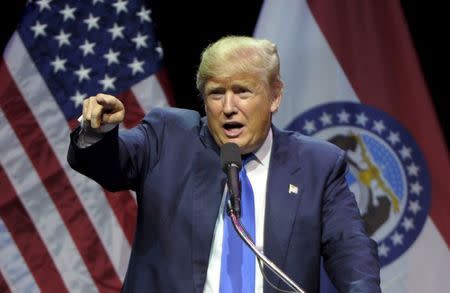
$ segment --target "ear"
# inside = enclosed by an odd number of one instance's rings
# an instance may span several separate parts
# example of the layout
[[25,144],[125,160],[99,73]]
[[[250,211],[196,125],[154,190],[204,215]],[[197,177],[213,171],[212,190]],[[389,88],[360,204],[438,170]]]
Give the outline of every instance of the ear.
[[274,113],[278,111],[280,105],[282,100],[283,88],[283,83],[280,81],[279,81],[275,83],[272,90],[273,91],[272,95],[272,99],[271,106],[270,108],[272,113]]

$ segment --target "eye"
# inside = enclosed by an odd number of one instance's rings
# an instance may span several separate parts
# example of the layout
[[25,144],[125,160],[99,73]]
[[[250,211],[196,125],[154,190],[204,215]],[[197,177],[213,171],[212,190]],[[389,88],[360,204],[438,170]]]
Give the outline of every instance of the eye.
[[225,92],[221,89],[212,89],[207,92],[207,97],[211,98],[212,99],[217,100],[222,98]]
[[250,97],[252,95],[252,91],[247,87],[241,86],[234,88],[234,93],[240,97],[241,99],[245,99]]
[[241,86],[237,87],[234,90],[235,93],[238,94],[250,92],[250,90],[248,88]]

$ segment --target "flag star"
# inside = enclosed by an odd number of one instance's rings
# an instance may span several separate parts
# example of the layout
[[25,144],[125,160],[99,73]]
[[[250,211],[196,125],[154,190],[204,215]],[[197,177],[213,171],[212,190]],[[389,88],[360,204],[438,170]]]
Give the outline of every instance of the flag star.
[[414,202],[413,200],[409,202],[408,210],[412,212],[414,214],[416,214],[422,209],[417,200],[415,201]]
[[393,243],[395,246],[400,245],[404,244],[403,243],[403,235],[399,233],[396,231],[391,237],[391,239]]
[[400,151],[399,151],[402,158],[403,159],[411,158],[411,152],[412,152],[411,148],[404,146],[403,146]]
[[75,73],[78,77],[78,81],[80,82],[85,79],[89,80],[90,79],[89,74],[90,73],[92,69],[90,68],[84,68],[83,64],[82,66],[81,64],[79,69],[75,71]]
[[374,121],[374,124],[372,129],[374,129],[377,133],[382,134],[382,133],[386,128],[384,124],[383,120],[379,120],[381,121]]
[[411,163],[408,167],[407,165],[407,171],[409,176],[418,176],[418,173],[420,169],[415,163]]
[[315,123],[316,122],[307,120],[306,122],[305,120],[305,125],[303,126],[303,130],[304,130],[308,133],[306,134],[310,134],[316,130]]
[[150,9],[146,9],[144,8],[146,7],[142,6],[140,11],[135,14],[140,18],[141,23],[142,22],[146,22],[144,21],[151,22],[151,18],[150,17],[151,10]]
[[98,23],[100,19],[100,17],[95,17],[90,13],[88,18],[82,21],[87,24],[88,28],[86,29],[89,31],[93,28],[99,29],[99,25]]
[[124,13],[128,12],[127,7],[126,9],[127,1],[125,0],[117,0],[116,2],[112,4],[115,7],[117,15],[118,13],[119,15],[121,11],[126,12]]
[[83,104],[83,101],[84,99],[87,95],[83,93],[80,93],[79,90],[77,90],[74,96],[70,97],[70,101],[71,99],[74,103],[74,107],[76,108]]
[[144,66],[144,61],[140,61],[136,59],[138,58],[134,58],[132,63],[129,63],[128,66],[129,67],[132,69],[132,74],[134,75],[138,72],[144,73],[143,64]]
[[100,80],[99,83],[103,85],[103,90],[106,91],[108,89],[115,89],[114,83],[116,80],[116,78],[114,77],[109,77],[106,73],[104,79]]
[[405,230],[408,231],[415,228],[414,225],[413,219],[411,218],[405,217],[401,225],[402,225]]
[[93,42],[91,43],[86,39],[83,45],[79,46],[79,47],[83,52],[83,56],[85,56],[89,54],[94,54],[94,50],[93,49],[95,45],[95,43]]
[[340,123],[349,123],[350,114],[344,110],[341,111],[341,112],[337,114],[338,118]]
[[58,46],[61,47],[65,44],[68,45],[70,45],[69,38],[71,35],[71,33],[66,34],[63,30],[60,30],[60,34],[54,37],[58,42]]
[[142,47],[146,48],[147,46],[146,39],[149,37],[146,35],[142,35],[140,34],[142,33],[138,32],[137,36],[131,40],[136,44],[136,49],[138,49]]
[[394,145],[399,142],[400,142],[399,135],[399,133],[398,132],[394,132],[390,131],[389,136],[387,139],[392,145]]
[[330,125],[332,124],[332,119],[331,115],[325,112],[323,112],[320,118],[319,118],[322,123],[323,126]]
[[420,195],[420,194],[423,190],[423,188],[421,184],[417,181],[415,182],[410,185],[411,193],[418,195]]
[[50,64],[53,66],[53,72],[56,73],[60,70],[62,71],[66,71],[65,64],[67,61],[67,59],[60,59],[58,55]]
[[112,28],[108,29],[108,32],[110,32],[113,40],[117,37],[124,38],[123,31],[125,27],[124,26],[120,26],[116,23],[114,23],[114,26]]
[[40,0],[35,3],[39,6],[39,12],[41,12],[45,9],[51,10],[50,5],[49,3],[53,0]]
[[114,63],[120,64],[119,63],[118,57],[120,53],[118,52],[116,52],[111,49],[110,48],[107,54],[104,54],[104,58],[107,60],[107,64],[110,65]]
[[76,10],[76,8],[73,8],[66,4],[64,9],[58,12],[63,15],[63,20],[64,22],[68,20],[69,19],[74,19],[75,21],[75,17],[74,13]]
[[34,33],[34,38],[38,37],[39,35],[46,36],[46,34],[45,30],[47,26],[47,24],[42,24],[38,21],[36,21],[35,25],[31,27],[31,29]]
[[387,257],[388,254],[390,249],[388,248],[390,247],[386,246],[383,242],[382,244],[378,246],[378,252],[379,256],[382,256]]
[[356,123],[361,125],[365,127],[366,124],[368,120],[367,116],[363,113],[361,113],[356,115]]

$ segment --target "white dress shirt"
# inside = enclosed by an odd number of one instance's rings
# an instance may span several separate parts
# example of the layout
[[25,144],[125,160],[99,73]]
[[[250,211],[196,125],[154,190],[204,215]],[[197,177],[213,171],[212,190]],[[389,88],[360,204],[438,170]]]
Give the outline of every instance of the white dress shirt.
[[[257,160],[251,160],[245,165],[246,171],[253,189],[255,209],[255,223],[256,245],[261,252],[263,248],[264,232],[264,223],[265,209],[267,181],[272,143],[272,133],[271,128],[263,144],[254,155],[256,156]],[[224,220],[229,220],[228,216],[224,216],[224,208],[227,191],[227,185],[223,193],[222,201],[216,223],[214,232],[213,241],[210,254],[206,281],[203,293],[214,293],[219,292],[220,282],[221,261],[223,234],[223,228]],[[256,260],[255,261],[255,293],[262,293],[264,280]]]

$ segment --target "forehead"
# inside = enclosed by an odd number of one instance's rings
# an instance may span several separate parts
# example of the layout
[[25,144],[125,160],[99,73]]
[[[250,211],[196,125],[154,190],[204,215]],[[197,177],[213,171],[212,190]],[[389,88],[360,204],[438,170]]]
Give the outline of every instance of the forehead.
[[221,87],[240,86],[254,87],[259,86],[264,83],[264,82],[260,74],[254,73],[253,74],[247,73],[237,73],[239,74],[224,75],[222,76],[212,77],[207,80],[205,86],[206,89]]

